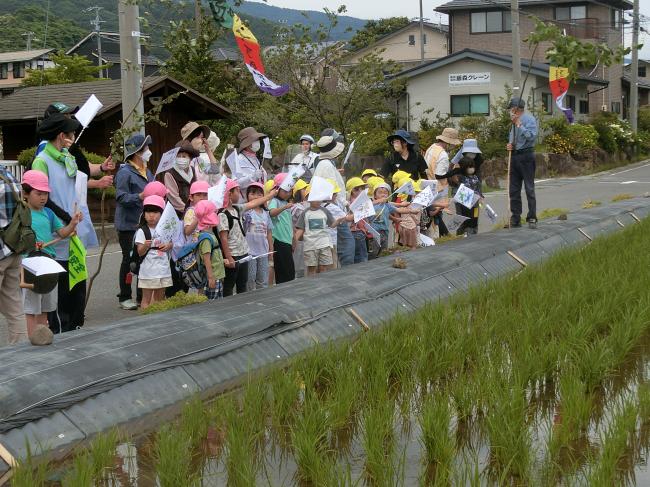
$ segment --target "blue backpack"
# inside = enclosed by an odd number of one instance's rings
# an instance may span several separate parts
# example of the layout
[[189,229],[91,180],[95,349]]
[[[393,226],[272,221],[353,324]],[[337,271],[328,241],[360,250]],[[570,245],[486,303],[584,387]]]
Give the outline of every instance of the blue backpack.
[[211,247],[211,255],[215,248],[215,243],[211,235],[206,232],[201,232],[197,241],[185,245],[178,253],[178,257],[176,261],[176,268],[181,278],[188,287],[198,289],[202,289],[206,287],[207,283],[207,272],[202,257],[199,253],[199,246],[206,239],[210,241]]

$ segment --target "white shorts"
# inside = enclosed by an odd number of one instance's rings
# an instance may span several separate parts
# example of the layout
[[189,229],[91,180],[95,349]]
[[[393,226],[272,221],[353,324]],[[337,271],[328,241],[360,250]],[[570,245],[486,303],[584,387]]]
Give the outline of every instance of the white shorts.
[[320,248],[322,249],[310,250],[306,250],[303,252],[305,265],[308,267],[314,267],[320,265],[326,266],[334,264],[333,263],[332,251],[331,247]]
[[162,289],[173,286],[173,282],[171,277],[163,277],[165,278],[160,278],[142,279],[138,278],[138,288],[145,289]]
[[37,315],[57,310],[58,298],[58,284],[53,290],[46,294],[38,294],[29,289],[23,289],[24,309],[24,314]]

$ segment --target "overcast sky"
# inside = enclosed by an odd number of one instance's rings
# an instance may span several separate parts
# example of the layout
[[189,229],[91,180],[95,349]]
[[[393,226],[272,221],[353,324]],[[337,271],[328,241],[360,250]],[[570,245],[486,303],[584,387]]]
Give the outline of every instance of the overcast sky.
[[[376,19],[395,16],[405,16],[412,18],[419,16],[419,0],[350,0],[346,1],[342,0],[267,0],[267,4],[283,7],[304,10],[315,10],[322,11],[324,7],[334,10],[341,4],[346,4],[348,15],[365,19]],[[424,17],[437,22],[441,15],[433,10],[437,6],[447,2],[445,0],[423,0]],[[650,32],[650,1],[640,0],[640,12],[647,17],[641,21],[641,26]],[[650,59],[650,34],[642,33],[639,41],[645,44],[641,54],[643,58]],[[626,27],[626,43],[631,43],[631,27]],[[444,22],[446,22],[446,16],[442,16]]]

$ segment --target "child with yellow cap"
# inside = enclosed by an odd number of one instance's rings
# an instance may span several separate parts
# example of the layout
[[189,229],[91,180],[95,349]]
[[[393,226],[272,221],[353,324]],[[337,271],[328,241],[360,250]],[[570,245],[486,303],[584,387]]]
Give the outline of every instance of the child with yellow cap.
[[[362,219],[359,222],[350,224],[350,228],[354,241],[354,255],[353,262],[356,263],[366,262],[368,259],[368,254],[366,230],[366,224]],[[360,177],[353,177],[348,180],[346,184],[346,190],[349,195],[348,199],[351,204],[361,193],[367,189],[367,185]]]

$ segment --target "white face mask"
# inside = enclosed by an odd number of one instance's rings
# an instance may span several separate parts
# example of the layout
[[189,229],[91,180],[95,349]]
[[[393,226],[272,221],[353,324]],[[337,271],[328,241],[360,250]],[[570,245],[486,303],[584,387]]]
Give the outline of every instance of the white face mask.
[[175,163],[176,167],[180,169],[186,170],[189,168],[190,160],[189,158],[185,158],[181,157],[182,158],[176,158]]
[[259,140],[254,142],[253,142],[250,147],[250,150],[254,152],[258,152],[260,149],[261,145]]
[[148,163],[152,155],[152,152],[148,149],[141,154],[141,156],[142,160],[146,163]]
[[464,156],[472,160],[474,160],[476,156],[476,153],[475,153],[467,152],[469,153],[464,153]]
[[471,167],[467,168],[467,174],[469,175],[473,175],[475,172],[475,168]]

